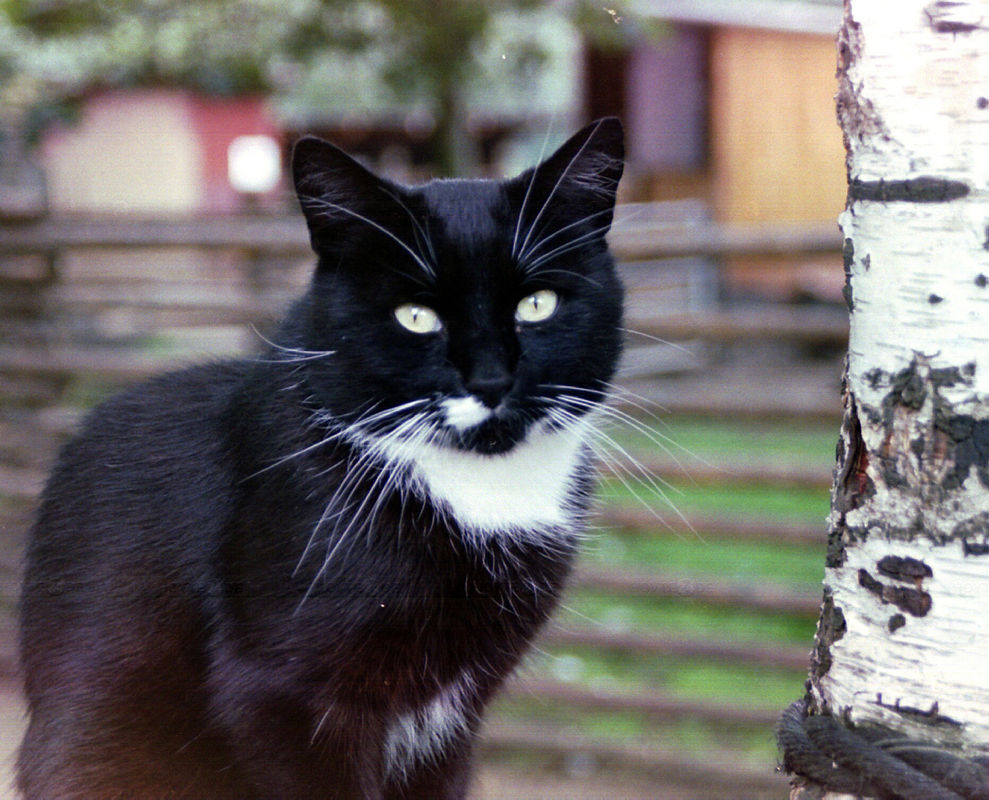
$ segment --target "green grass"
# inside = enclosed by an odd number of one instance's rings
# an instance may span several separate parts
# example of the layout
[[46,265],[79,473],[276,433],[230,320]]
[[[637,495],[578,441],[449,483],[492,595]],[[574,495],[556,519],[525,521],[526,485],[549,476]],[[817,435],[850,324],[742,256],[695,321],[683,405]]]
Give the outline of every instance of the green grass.
[[652,600],[634,597],[622,597],[587,591],[574,591],[566,595],[556,618],[561,624],[575,626],[594,626],[618,632],[634,632],[756,644],[775,641],[792,644],[810,643],[814,630],[815,621],[800,616],[784,614],[767,614],[740,608],[706,605],[692,601],[677,599]]
[[688,575],[698,574],[735,581],[758,581],[800,586],[818,586],[823,577],[823,562],[826,544],[824,528],[822,523],[820,544],[813,546],[772,542],[747,542],[692,533],[620,534],[605,530],[590,536],[583,548],[583,559],[596,565],[614,564],[637,568],[660,567],[666,572]]
[[606,505],[629,505],[634,508],[649,508],[662,520],[672,525],[677,523],[680,515],[688,516],[693,513],[733,516],[740,515],[752,518],[769,518],[794,522],[818,523],[822,526],[829,509],[828,492],[814,487],[778,487],[729,482],[707,485],[672,482],[658,490],[642,481],[629,484],[605,476],[598,489],[599,499]]
[[[535,702],[542,724],[552,724],[566,730],[579,731],[585,735],[616,743],[631,741],[638,745],[653,746],[658,750],[681,750],[700,759],[711,752],[730,752],[734,762],[757,766],[767,764],[767,749],[772,743],[772,732],[758,733],[741,726],[713,726],[690,718],[660,719],[643,713],[579,711],[559,704],[540,703],[533,697],[501,699],[496,703],[495,712],[502,721],[523,725],[531,719]],[[535,753],[529,753],[531,759],[539,758]],[[524,770],[528,765],[522,762],[519,767]]]
[[[688,471],[691,463],[720,460],[723,455],[742,461],[748,458],[770,461],[794,461],[817,464],[829,469],[833,461],[837,436],[837,425],[823,422],[795,423],[742,422],[704,418],[671,418],[647,421],[650,435],[638,432],[629,427],[611,429],[607,432],[618,442],[640,451],[666,450],[682,462]],[[658,448],[656,438],[664,445]]]
[[618,691],[659,692],[683,699],[700,700],[756,708],[782,708],[794,699],[794,682],[801,677],[790,670],[679,657],[653,658],[630,658],[624,654],[605,652],[588,648],[566,647],[535,655],[529,665],[530,674],[545,675],[565,682]]

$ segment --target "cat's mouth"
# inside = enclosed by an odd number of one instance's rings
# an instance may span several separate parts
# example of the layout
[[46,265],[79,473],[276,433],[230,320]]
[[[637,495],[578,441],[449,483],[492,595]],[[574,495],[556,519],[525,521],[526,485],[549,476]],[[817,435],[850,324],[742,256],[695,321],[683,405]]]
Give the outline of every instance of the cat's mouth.
[[497,455],[507,453],[524,440],[529,426],[522,415],[514,411],[504,402],[492,409],[476,398],[469,395],[465,397],[449,398],[441,402],[440,406],[442,415],[452,446],[484,455]]
[[457,433],[455,443],[458,447],[485,455],[500,455],[510,451],[524,440],[526,432],[525,426],[517,424],[508,424],[492,419],[467,431]]

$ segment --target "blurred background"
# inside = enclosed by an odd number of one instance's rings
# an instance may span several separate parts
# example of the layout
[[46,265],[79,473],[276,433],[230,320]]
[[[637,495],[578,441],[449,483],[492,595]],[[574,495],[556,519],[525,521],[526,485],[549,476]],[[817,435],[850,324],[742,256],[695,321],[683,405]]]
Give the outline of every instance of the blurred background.
[[620,2],[502,0],[0,0],[0,776],[5,782],[24,721],[15,668],[14,615],[24,535],[53,456],[86,408],[122,387],[174,365],[251,350],[307,279],[313,260],[286,176],[286,158],[300,133],[324,135],[397,180],[518,173],[591,118],[617,114],[626,124],[628,163],[611,241],[629,290],[628,346],[615,405],[629,422],[611,432],[600,515],[563,609],[488,720],[474,796],[478,800],[784,798],[787,781],[775,773],[774,721],[784,706],[801,695],[820,597],[829,483],[840,410],[840,376],[847,329],[840,237],[835,222],[845,197],[844,150],[834,115],[835,39],[842,7],[828,0],[647,0]]

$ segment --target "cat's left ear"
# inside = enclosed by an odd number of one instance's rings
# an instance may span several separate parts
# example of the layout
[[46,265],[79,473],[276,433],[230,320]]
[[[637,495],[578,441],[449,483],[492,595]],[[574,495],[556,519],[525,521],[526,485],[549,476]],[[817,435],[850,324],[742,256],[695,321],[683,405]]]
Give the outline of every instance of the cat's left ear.
[[602,235],[610,227],[618,187],[624,168],[624,141],[622,124],[618,118],[608,117],[596,121],[577,132],[556,151],[535,168],[520,175],[515,181],[529,194],[526,204],[524,224],[534,224],[533,216],[543,209],[555,210],[573,218],[586,218],[593,227],[602,229]]

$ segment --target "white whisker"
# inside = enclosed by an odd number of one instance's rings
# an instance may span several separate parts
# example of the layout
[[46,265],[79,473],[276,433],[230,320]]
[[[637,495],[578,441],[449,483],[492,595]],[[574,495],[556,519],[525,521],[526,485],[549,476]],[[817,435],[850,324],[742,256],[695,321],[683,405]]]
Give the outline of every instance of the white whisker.
[[596,288],[600,288],[601,284],[597,281],[587,276],[573,270],[569,270],[561,268],[556,268],[552,269],[539,269],[540,277],[544,277],[555,274],[563,275],[585,281]]
[[[610,417],[621,426],[633,429],[670,457],[689,479],[689,472],[680,462],[673,451],[678,452],[708,467],[717,466],[698,454],[678,443],[671,437],[663,433],[629,413],[606,403],[598,403],[571,393],[585,391],[578,387],[560,384],[541,384],[541,389],[565,393],[571,403],[584,403],[586,408],[593,408],[605,417]],[[669,414],[669,411],[653,401],[622,386],[607,382],[605,386],[612,395],[622,398],[627,405],[637,409],[661,426],[668,427],[668,423],[660,417],[653,409]]]
[[589,143],[593,140],[603,121],[599,122],[589,134],[558,177],[553,187],[545,199],[542,206],[530,225],[521,246],[521,252],[525,252],[528,246],[529,240],[542,216],[547,209],[560,186],[572,167],[583,154]]
[[[517,255],[517,244],[525,212],[533,185],[540,167],[536,166],[531,173],[516,222],[513,238],[511,254],[514,260]],[[537,164],[541,164],[548,144],[552,128],[552,125],[548,125],[546,134],[543,141],[537,161]]]
[[[653,516],[667,527],[673,528],[640,494],[633,481],[660,497],[665,503],[690,530],[694,529],[671,499],[669,493],[682,493],[679,489],[667,481],[653,474],[623,446],[598,426],[592,428],[592,438],[588,444],[605,467],[626,487],[637,503],[641,505]],[[567,406],[585,412],[589,410],[629,426],[648,436],[652,431],[626,413],[574,395],[558,395],[553,399],[559,404],[549,408],[547,412],[554,419],[571,417],[575,414]],[[669,454],[669,449],[650,436],[650,440],[661,446]]]
[[[416,238],[416,245],[424,261],[428,261],[434,269],[437,262],[437,258],[430,235],[412,211],[402,199],[395,193],[381,186],[381,190],[390,197],[406,212],[414,227],[413,233]],[[423,246],[424,245],[429,254],[423,252]]]
[[250,328],[254,334],[275,351],[279,353],[285,353],[292,357],[274,360],[266,363],[288,363],[300,361],[309,361],[328,357],[334,355],[336,351],[315,351],[281,345],[267,338],[251,323]]
[[[648,488],[661,498],[664,502],[683,523],[692,530],[690,524],[671,500],[666,490],[661,486],[656,481],[640,463],[610,437],[596,429],[594,436],[588,444],[597,459],[627,490],[635,502],[667,529],[674,530],[673,526],[657,509],[654,504],[645,499],[640,493],[640,488]],[[552,412],[566,414],[570,413],[557,408]],[[609,448],[616,448],[617,456]],[[677,491],[675,487],[667,486],[670,490]]]
[[[344,478],[327,504],[309,539],[295,571],[296,574],[310,552],[319,530],[330,520],[348,514],[350,520],[327,541],[327,551],[320,566],[296,609],[296,614],[312,594],[316,586],[326,573],[338,552],[349,554],[362,530],[368,543],[378,516],[386,503],[396,491],[401,497],[405,490],[403,485],[409,465],[419,444],[436,435],[437,424],[430,421],[429,414],[421,412],[404,419],[392,429],[384,433],[376,433],[377,443],[361,448],[355,462],[349,465]],[[380,444],[385,441],[397,443],[408,451],[407,455],[397,458]],[[378,470],[358,503],[354,496],[373,470]],[[421,405],[428,401],[420,399],[387,410],[392,416],[397,411]],[[352,438],[358,425],[353,425],[347,432]],[[366,425],[362,424],[362,435],[367,436]],[[374,415],[381,422],[384,412]]]
[[523,268],[526,274],[530,274],[538,269],[543,264],[551,260],[574,250],[578,249],[593,239],[602,237],[609,229],[609,226],[601,226],[574,238],[546,253],[541,255],[534,260],[525,264]]
[[[569,230],[584,224],[597,217],[614,212],[610,207],[584,217],[555,230],[547,235],[538,240],[531,246],[518,255],[518,261],[524,265],[527,260],[533,257],[538,250],[545,246],[555,238]],[[523,266],[524,271],[527,271]]]
[[315,196],[300,196],[300,202],[312,206],[323,207],[346,214],[366,223],[385,235],[401,247],[420,267],[429,277],[435,277],[435,273],[432,267],[404,241],[379,223],[342,205]]
[[688,348],[678,343],[667,340],[644,332],[628,328],[622,327],[618,329],[624,333],[641,337],[647,340],[673,348],[693,357],[696,357],[696,354]]

